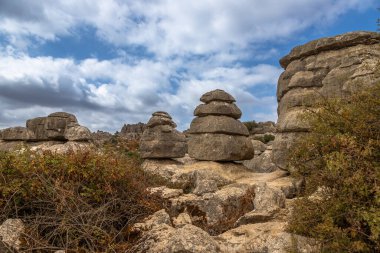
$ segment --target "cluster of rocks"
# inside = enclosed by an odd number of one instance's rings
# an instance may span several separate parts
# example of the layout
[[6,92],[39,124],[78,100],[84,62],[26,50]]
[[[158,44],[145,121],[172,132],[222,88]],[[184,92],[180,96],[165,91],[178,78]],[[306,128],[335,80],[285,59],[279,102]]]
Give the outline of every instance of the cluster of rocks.
[[186,136],[182,133],[176,130],[176,125],[169,114],[165,112],[159,111],[152,114],[152,116],[146,125],[146,128],[141,138],[140,143],[140,154],[142,158],[177,158],[184,157],[187,151],[187,147]]
[[118,136],[124,139],[129,140],[140,140],[144,131],[146,128],[146,124],[139,122],[140,123],[132,124],[124,124],[121,130],[117,135]]
[[198,160],[219,161],[234,161],[251,159],[253,156],[253,147],[248,137],[249,133],[245,125],[238,120],[241,116],[241,111],[234,103],[236,100],[229,94],[222,90],[214,90],[204,94],[200,99],[204,104],[199,105],[194,111],[194,115],[197,116],[191,123],[188,133],[190,134],[189,141],[189,156]]
[[300,116],[304,113],[305,109],[314,109],[319,99],[344,97],[364,87],[373,85],[380,81],[380,75],[378,71],[380,64],[380,34],[375,32],[350,32],[342,35],[315,40],[300,46],[295,47],[289,54],[280,60],[280,64],[285,70],[280,76],[277,88],[278,112],[277,132],[273,147],[273,158],[277,166],[286,169],[288,150],[293,146],[297,139],[301,138],[307,134],[309,127]]
[[90,130],[84,126],[80,126],[74,114],[63,112],[56,112],[44,117],[39,117],[27,120],[26,127],[13,127],[4,129],[0,131],[0,149],[4,150],[8,150],[17,145],[24,144],[35,146],[42,143],[48,143],[53,144],[69,142],[74,143],[88,142],[92,139]]

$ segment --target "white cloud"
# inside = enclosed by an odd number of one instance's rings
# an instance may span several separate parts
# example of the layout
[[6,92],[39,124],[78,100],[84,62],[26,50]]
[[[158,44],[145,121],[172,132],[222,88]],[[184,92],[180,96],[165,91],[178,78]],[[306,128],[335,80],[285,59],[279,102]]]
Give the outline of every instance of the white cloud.
[[0,31],[10,36],[16,44],[17,39],[30,35],[46,40],[54,40],[62,36],[75,33],[77,28],[83,25],[91,26],[95,28],[99,37],[108,42],[115,45],[128,45],[133,44],[146,46],[148,50],[160,56],[166,56],[190,54],[208,54],[214,52],[245,49],[249,44],[265,41],[271,41],[281,38],[285,38],[310,26],[319,26],[323,23],[329,22],[351,9],[364,9],[375,5],[375,0],[285,0],[281,1],[275,0],[262,1],[258,0],[210,0],[198,1],[178,0],[174,1],[164,0],[143,0],[139,1],[129,0],[124,1],[112,0],[105,1],[99,0],[61,0],[21,1],[5,0],[0,2]]
[[[186,128],[192,116],[192,112],[199,101],[200,96],[207,91],[218,88],[224,89],[234,95],[243,109],[256,99],[248,90],[252,87],[258,85],[268,85],[273,87],[281,70],[277,67],[263,64],[251,67],[234,66],[228,67],[209,67],[200,72],[192,70],[190,65],[175,60],[164,63],[150,60],[142,60],[132,63],[124,62],[119,58],[110,60],[87,59],[78,62],[72,59],[67,59],[47,57],[31,57],[25,54],[13,55],[3,52],[0,59],[0,97],[3,105],[7,105],[1,116],[3,121],[14,121],[9,116],[12,110],[19,111],[15,114],[23,123],[31,115],[44,115],[48,112],[63,110],[75,113],[83,117],[83,123],[95,129],[94,127],[115,131],[129,120],[138,121],[146,121],[151,113],[157,110],[167,110],[179,121],[181,128]],[[22,118],[22,108],[33,108],[33,114],[29,109]],[[187,73],[181,73],[178,67],[187,69]],[[171,79],[174,75],[177,79],[174,84]],[[177,89],[173,89],[172,85],[177,85]]]

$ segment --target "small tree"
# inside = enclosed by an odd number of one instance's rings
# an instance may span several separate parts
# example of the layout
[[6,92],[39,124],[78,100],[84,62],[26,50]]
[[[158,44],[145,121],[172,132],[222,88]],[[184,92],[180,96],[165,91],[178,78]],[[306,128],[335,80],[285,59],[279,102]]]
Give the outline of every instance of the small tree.
[[380,252],[380,83],[346,99],[327,101],[320,104],[319,110],[308,113],[306,117],[311,126],[311,133],[297,144],[290,157],[290,165],[294,172],[293,175],[305,178],[304,196],[296,200],[293,215],[289,224],[289,230],[296,233],[313,237],[321,241],[323,252]]

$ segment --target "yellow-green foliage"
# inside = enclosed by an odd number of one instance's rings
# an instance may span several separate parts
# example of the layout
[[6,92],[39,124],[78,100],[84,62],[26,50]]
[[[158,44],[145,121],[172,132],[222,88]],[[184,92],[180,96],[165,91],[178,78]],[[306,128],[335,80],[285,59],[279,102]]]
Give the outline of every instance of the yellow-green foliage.
[[[310,112],[306,117],[309,121],[312,128],[309,136],[300,141],[293,150],[289,166],[295,171],[294,175],[305,178],[304,197],[296,201],[293,216],[290,222],[289,229],[296,233],[317,238],[321,241],[324,252],[380,252],[380,83],[374,87],[363,91],[343,100],[327,101],[320,104],[320,109],[316,112]],[[310,198],[309,196],[318,189],[318,194]]]
[[39,154],[27,152],[21,154],[5,153],[0,153],[0,222],[8,218],[20,218],[27,224],[27,231],[23,238],[24,250],[41,249],[45,251],[63,248],[77,252],[95,252],[100,251],[117,252],[122,248],[128,246],[128,226],[145,216],[161,208],[158,201],[146,193],[146,187],[154,183],[154,179],[147,177],[140,168],[140,162],[137,157],[111,151],[102,153],[90,152],[71,153],[63,155],[49,153]]

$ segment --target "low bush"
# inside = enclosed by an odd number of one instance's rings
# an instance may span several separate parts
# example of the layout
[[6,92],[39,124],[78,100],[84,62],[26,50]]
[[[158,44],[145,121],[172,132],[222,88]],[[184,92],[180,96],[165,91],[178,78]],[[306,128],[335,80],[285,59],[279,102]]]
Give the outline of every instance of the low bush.
[[296,201],[292,217],[288,227],[290,231],[299,234],[316,238],[322,243],[322,252],[380,252],[380,83],[374,87],[367,89],[348,98],[334,101],[326,101],[320,104],[319,110],[307,114],[306,119],[310,122],[311,130],[309,135],[296,144],[291,156],[289,165],[294,175],[305,179],[304,196]]
[[258,127],[258,123],[257,122],[253,120],[254,121],[244,122],[243,123],[247,128],[250,133],[254,128]]
[[266,134],[262,136],[254,136],[254,139],[257,140],[258,140],[266,144],[267,143],[274,140],[275,138],[275,136],[270,134]]
[[70,153],[63,155],[48,153],[40,154],[25,152],[21,154],[11,153],[0,153],[0,223],[8,218],[21,218],[26,224],[27,230],[22,239],[24,251],[50,252],[59,249],[65,249],[69,252],[121,252],[130,246],[131,242],[127,231],[130,225],[148,215],[162,208],[161,204],[158,200],[146,193],[146,188],[155,184],[157,180],[145,174],[140,168],[140,159],[135,155],[110,150],[101,153],[89,152]]

